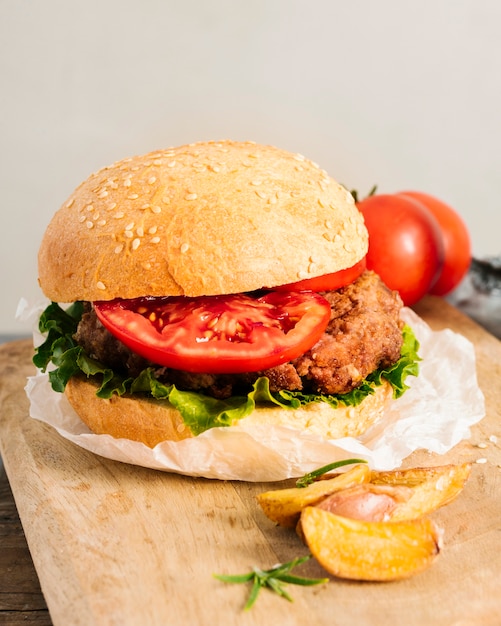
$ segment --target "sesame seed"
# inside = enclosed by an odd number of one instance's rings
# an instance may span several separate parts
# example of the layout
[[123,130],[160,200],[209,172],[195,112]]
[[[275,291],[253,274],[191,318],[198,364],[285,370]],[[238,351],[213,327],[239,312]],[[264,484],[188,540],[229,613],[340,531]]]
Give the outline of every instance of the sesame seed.
[[308,273],[304,271],[299,271],[297,274],[297,278],[301,280],[307,278],[308,278]]
[[110,204],[107,208],[107,210],[114,210],[116,208],[117,204],[117,203],[114,202]]
[[496,435],[492,435],[489,437],[489,441],[496,444],[498,441],[498,437]]
[[86,227],[89,229],[93,228],[94,223],[91,221],[87,221],[86,223]]
[[119,219],[123,218],[124,216],[124,212],[120,211],[113,215],[114,218]]
[[215,165],[213,166],[209,166],[209,169],[216,173],[218,173],[222,170],[221,169],[219,166]]
[[325,204],[323,203],[321,199],[317,199],[317,201],[319,205],[321,208],[325,208]]
[[150,241],[150,242],[155,244],[160,242],[160,237],[156,236],[157,237],[153,237]]
[[120,244],[116,246],[114,250],[115,254],[118,254],[122,252],[124,248],[124,244]]
[[104,219],[100,220],[99,219],[99,222],[96,223],[100,226],[102,226],[106,225],[106,220]]
[[181,245],[180,252],[184,254],[185,253],[189,250],[189,246],[190,247],[188,243],[184,243]]
[[158,166],[162,165],[162,159],[156,159],[153,161],[153,165]]
[[324,223],[324,226],[328,229],[332,229],[332,223],[330,221],[326,220]]
[[90,212],[94,211],[94,206],[91,204],[90,204],[85,207],[88,212]]
[[131,230],[125,230],[124,232],[124,236],[128,238],[132,238],[133,236],[133,234]]
[[301,195],[301,192],[296,190],[294,190],[290,192],[291,197],[297,197]]
[[128,199],[133,200],[137,199],[140,196],[136,193],[131,193],[133,194],[129,194]]
[[305,157],[301,154],[297,153],[298,154],[295,154],[293,158],[298,161],[305,161]]
[[262,199],[266,199],[267,197],[267,195],[263,192],[259,190],[256,190],[255,193],[258,197]]
[[483,442],[481,442],[477,444],[477,447],[481,449],[486,449],[488,447],[487,443]]
[[149,234],[155,234],[157,231],[157,226],[153,226],[149,228],[148,231]]
[[133,223],[135,222],[130,222],[125,228],[125,230],[129,231],[133,229],[135,224]]
[[98,196],[100,198],[104,198],[108,196],[108,191],[106,190],[104,190],[100,192]]
[[167,167],[172,168],[176,166],[176,161],[170,161],[167,165]]
[[157,178],[155,176],[151,176],[148,180],[148,184],[152,185],[153,184],[156,182]]
[[150,262],[147,262],[143,263],[143,268],[147,270],[150,270],[151,268],[151,264]]
[[131,184],[131,180],[130,178],[126,178],[124,181],[124,186],[126,187],[130,187],[132,183]]
[[188,193],[185,197],[185,199],[190,201],[192,200],[196,200],[197,198],[197,194],[195,193]]
[[137,235],[140,237],[144,236],[144,231],[143,227],[138,227],[136,231]]
[[73,206],[75,199],[73,198],[71,198],[66,205],[67,208],[71,208],[71,206]]
[[133,250],[136,250],[139,246],[141,242],[142,241],[138,238],[135,238],[132,242],[131,246]]
[[151,210],[154,214],[158,214],[161,213],[161,207],[157,206],[153,206],[151,209]]
[[81,223],[85,222],[87,218],[86,217],[85,215],[81,215],[79,218],[79,222]]
[[477,464],[486,464],[487,462],[487,458],[478,458],[476,461]]
[[96,283],[96,287],[101,290],[105,290],[106,288],[105,284],[101,281],[99,281]]
[[260,186],[262,183],[262,181],[260,180],[254,180],[250,182],[251,185],[256,186]]

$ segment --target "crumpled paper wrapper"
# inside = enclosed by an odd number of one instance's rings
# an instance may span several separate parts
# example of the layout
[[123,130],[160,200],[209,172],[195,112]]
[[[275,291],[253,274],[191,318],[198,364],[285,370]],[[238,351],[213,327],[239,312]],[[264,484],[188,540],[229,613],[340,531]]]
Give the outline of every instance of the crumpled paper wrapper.
[[[412,387],[384,413],[383,418],[361,437],[329,440],[285,427],[247,425],[245,419],[231,428],[214,428],[194,438],[176,442],[165,441],[152,449],[141,443],[94,434],[82,423],[63,394],[52,391],[46,374],[40,373],[28,379],[26,390],[30,403],[30,416],[52,426],[65,438],[79,446],[109,459],[165,471],[204,478],[258,482],[276,481],[300,476],[328,463],[353,457],[366,459],[372,468],[382,470],[397,468],[404,458],[419,448],[442,454],[470,435],[470,426],[481,420],[485,413],[484,397],[477,383],[474,347],[466,338],[450,330],[434,331],[410,309],[403,309],[403,317],[412,327],[420,343],[420,376],[406,380]],[[19,317],[28,319],[27,307],[25,302],[20,308]]]

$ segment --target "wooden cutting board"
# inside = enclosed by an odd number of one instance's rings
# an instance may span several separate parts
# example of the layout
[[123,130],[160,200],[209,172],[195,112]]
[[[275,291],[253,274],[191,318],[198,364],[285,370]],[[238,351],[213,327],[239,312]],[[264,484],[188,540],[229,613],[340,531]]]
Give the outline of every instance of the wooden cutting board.
[[[501,343],[439,298],[427,298],[416,310],[434,329],[448,327],[467,336],[476,346],[478,378],[486,398],[487,416],[473,428],[471,438],[441,458],[423,451],[406,460],[406,466],[475,461],[471,478],[456,501],[432,515],[445,530],[445,547],[437,562],[428,570],[408,580],[391,583],[359,583],[333,579],[320,587],[288,587],[295,601],[290,603],[264,590],[251,612],[241,611],[249,590],[245,585],[229,585],[214,579],[212,573],[244,573],[254,566],[266,568],[308,553],[294,533],[274,526],[256,505],[255,495],[274,486],[195,479],[122,464],[92,455],[59,436],[51,427],[30,418],[24,388],[26,376],[33,373],[30,341],[15,341],[0,348],[0,449],[54,626],[124,626],[293,624],[371,626],[375,624],[417,626],[500,625],[501,617]],[[325,576],[325,572],[312,560],[298,570],[306,576]]]

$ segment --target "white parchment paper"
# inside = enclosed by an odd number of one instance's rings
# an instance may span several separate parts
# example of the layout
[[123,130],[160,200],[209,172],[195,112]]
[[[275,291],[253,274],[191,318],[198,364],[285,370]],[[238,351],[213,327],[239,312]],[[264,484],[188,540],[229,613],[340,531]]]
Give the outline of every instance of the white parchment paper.
[[[194,438],[176,442],[163,442],[152,449],[140,443],[91,433],[78,417],[63,394],[52,392],[47,375],[40,373],[28,379],[26,387],[31,416],[52,426],[64,437],[79,446],[109,459],[161,470],[208,478],[249,481],[273,481],[300,476],[324,464],[354,456],[366,459],[373,468],[383,470],[398,467],[404,458],[415,450],[422,449],[442,454],[470,435],[470,426],[481,420],[485,413],[484,397],[477,383],[474,346],[464,337],[450,330],[434,331],[410,309],[403,309],[403,318],[412,326],[421,346],[420,376],[407,380],[411,388],[387,410],[382,419],[361,437],[330,440],[281,426],[259,426],[247,424],[245,418],[234,427],[212,429]],[[23,319],[39,315],[23,301],[17,313]]]

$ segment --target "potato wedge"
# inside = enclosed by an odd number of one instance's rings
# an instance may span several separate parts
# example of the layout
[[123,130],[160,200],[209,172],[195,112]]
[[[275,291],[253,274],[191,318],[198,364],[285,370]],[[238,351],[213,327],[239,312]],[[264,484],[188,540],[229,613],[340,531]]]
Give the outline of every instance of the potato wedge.
[[326,497],[336,492],[370,480],[371,472],[367,464],[358,464],[346,472],[336,475],[334,478],[319,480],[304,488],[295,488],[281,489],[262,493],[257,496],[257,500],[266,516],[278,525],[288,528],[296,528],[302,509],[307,506],[316,504]]
[[377,485],[390,485],[412,487],[412,495],[408,500],[399,502],[390,515],[391,521],[408,520],[413,519],[429,513],[450,502],[461,492],[471,472],[471,463],[464,463],[460,465],[451,464],[442,466],[383,472],[371,472],[371,483]]
[[303,535],[312,554],[327,572],[337,577],[356,580],[377,581],[391,581],[409,577],[425,569],[432,564],[439,554],[442,543],[442,532],[432,521],[426,518],[397,522],[369,522],[342,517],[316,507],[306,507],[301,514],[301,524]]

